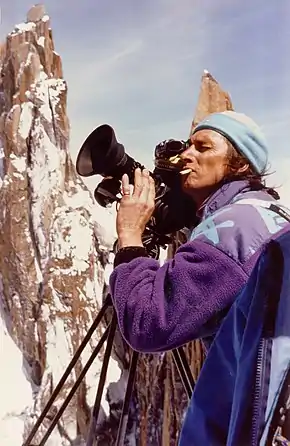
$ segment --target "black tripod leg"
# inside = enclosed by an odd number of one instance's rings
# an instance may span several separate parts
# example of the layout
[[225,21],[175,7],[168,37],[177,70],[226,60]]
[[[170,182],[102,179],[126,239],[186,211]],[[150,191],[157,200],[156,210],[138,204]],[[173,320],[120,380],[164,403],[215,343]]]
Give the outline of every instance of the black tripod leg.
[[107,309],[111,304],[111,298],[109,294],[105,301],[103,306],[94,321],[76,352],[74,356],[68,366],[54,390],[52,394],[39,417],[23,446],[30,446],[31,441],[34,437],[36,433],[46,416],[48,412],[59,393],[78,360],[82,352],[86,346],[100,322],[104,315]]
[[117,325],[117,319],[116,312],[114,311],[111,323],[110,328],[107,344],[101,371],[99,383],[96,397],[92,413],[91,418],[86,445],[87,446],[92,446],[94,445],[96,429],[101,401],[102,396],[106,378],[108,366],[109,362]]
[[89,368],[100,351],[109,334],[110,327],[107,328],[86,364],[80,374],[74,385],[57,413],[53,419],[51,424],[48,429],[38,446],[44,446],[49,437],[65,410],[78,388],[85,376]]
[[132,392],[134,384],[137,365],[139,353],[133,350],[130,366],[128,380],[125,397],[122,410],[121,418],[119,424],[118,434],[115,446],[123,446],[125,438],[127,426],[129,415],[130,404]]
[[180,347],[177,349],[172,350],[173,357],[177,368],[179,372],[180,376],[189,399],[191,399],[192,394],[195,386],[195,382],[184,352],[183,347]]

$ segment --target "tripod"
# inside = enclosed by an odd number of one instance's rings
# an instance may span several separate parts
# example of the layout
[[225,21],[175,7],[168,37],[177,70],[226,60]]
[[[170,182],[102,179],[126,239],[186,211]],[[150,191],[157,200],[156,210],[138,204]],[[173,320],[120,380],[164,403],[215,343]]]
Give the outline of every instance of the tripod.
[[[54,417],[50,425],[39,444],[35,444],[31,443],[34,437],[67,379],[77,362],[80,356],[108,309],[112,304],[111,296],[108,295],[103,306],[97,316],[57,385],[25,442],[21,446],[44,446],[49,437],[81,383],[86,374],[107,339],[106,348],[96,396],[91,416],[86,446],[94,446],[94,441],[96,428],[109,362],[115,334],[117,327],[117,317],[114,310],[110,324],[106,329],[92,354],[60,408]],[[123,446],[125,438],[128,419],[130,402],[133,389],[139,353],[132,350],[128,380],[116,442],[114,446]],[[172,350],[173,357],[188,397],[190,400],[195,383],[183,349],[181,346],[180,348]]]
[[[94,349],[91,356],[85,365],[65,400],[53,418],[51,423],[39,444],[33,444],[31,442],[49,411],[57,396],[61,390],[87,344],[108,310],[113,306],[111,296],[107,295],[104,304],[88,331],[86,335],[68,366],[62,376],[25,442],[21,446],[44,446],[50,435],[54,429],[81,383],[93,362],[99,353],[107,339],[107,343],[96,396],[91,416],[88,434],[86,442],[86,446],[94,446],[95,437],[98,418],[107,372],[117,326],[117,317],[114,310],[110,324],[106,329],[97,345]],[[123,446],[125,439],[130,406],[131,397],[134,385],[139,353],[135,351],[132,351],[127,385],[115,446]],[[195,384],[185,353],[182,347],[171,350],[173,358],[189,400],[190,400]],[[173,253],[178,246],[177,237],[172,243]],[[156,253],[159,257],[159,248]]]

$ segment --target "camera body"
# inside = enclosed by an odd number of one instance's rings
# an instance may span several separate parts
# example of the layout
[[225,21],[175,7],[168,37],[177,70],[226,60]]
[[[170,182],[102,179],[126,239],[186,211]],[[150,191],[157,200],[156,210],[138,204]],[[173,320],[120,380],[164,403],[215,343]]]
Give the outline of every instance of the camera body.
[[[181,190],[180,172],[182,168],[182,161],[177,158],[188,146],[189,142],[170,139],[161,142],[155,148],[154,156],[155,168],[150,174],[154,178],[156,194],[154,212],[143,234],[142,241],[149,255],[155,258],[159,256],[160,247],[164,247],[172,241],[172,234],[185,227],[189,228],[197,224],[196,210],[193,200]],[[136,168],[145,168],[125,152],[124,146],[117,141],[115,133],[111,126],[105,124],[96,128],[86,139],[79,152],[76,163],[76,168],[79,175],[86,177],[94,175],[100,175],[104,178],[97,186],[94,192],[94,196],[98,204],[106,208],[121,199],[121,179],[124,173],[128,175],[130,184],[134,184],[134,173]]]

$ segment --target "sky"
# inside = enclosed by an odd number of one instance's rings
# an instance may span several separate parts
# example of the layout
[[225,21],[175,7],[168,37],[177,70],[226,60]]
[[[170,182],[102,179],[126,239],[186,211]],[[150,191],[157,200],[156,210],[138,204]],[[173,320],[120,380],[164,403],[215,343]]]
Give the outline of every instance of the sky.
[[[67,0],[47,0],[45,6],[51,21],[56,50],[62,57],[65,80],[68,84],[68,111],[71,127],[70,150],[74,161],[83,141],[94,128],[104,123],[110,124],[115,130],[118,140],[124,144],[129,154],[151,168],[154,148],[159,141],[169,138],[183,139],[187,138],[197,102],[201,77],[205,68],[209,71],[231,95],[235,110],[248,114],[262,127],[269,142],[271,171],[275,172],[269,179],[271,184],[279,186],[282,198],[290,205],[290,157],[289,149],[290,131],[290,0],[218,0],[148,0],[144,1],[128,0],[87,0],[82,2]],[[24,21],[28,10],[34,4],[26,0],[2,0],[0,35],[2,41],[15,24]],[[90,187],[95,184],[95,177],[87,183]]]

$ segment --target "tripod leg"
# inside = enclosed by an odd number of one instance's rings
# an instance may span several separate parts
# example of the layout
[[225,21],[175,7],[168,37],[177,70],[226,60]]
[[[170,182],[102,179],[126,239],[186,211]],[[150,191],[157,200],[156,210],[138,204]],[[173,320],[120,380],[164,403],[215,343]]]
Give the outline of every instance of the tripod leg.
[[104,304],[91,326],[82,342],[68,366],[54,390],[50,398],[44,408],[32,430],[28,437],[23,446],[30,446],[30,443],[46,416],[48,412],[59,393],[78,360],[82,352],[86,346],[103,317],[107,309],[111,304],[111,298],[109,295],[106,299]]
[[96,397],[92,413],[91,418],[86,445],[87,446],[93,446],[95,441],[95,434],[101,402],[101,400],[105,383],[107,372],[109,362],[114,339],[117,326],[117,317],[115,311],[114,311],[111,323],[105,354],[101,371],[99,383]]
[[189,399],[191,399],[192,394],[195,386],[195,382],[193,377],[188,363],[183,349],[184,348],[180,347],[177,349],[172,350],[173,357],[177,368],[179,372],[180,376]]
[[65,410],[75,393],[85,376],[89,368],[100,351],[109,334],[110,327],[108,327],[102,336],[100,340],[79,376],[71,390],[57,413],[53,419],[51,424],[48,429],[38,446],[44,446],[49,437]]
[[130,402],[133,388],[134,384],[137,365],[139,353],[133,350],[131,361],[128,380],[125,397],[123,405],[121,418],[120,420],[117,438],[115,446],[123,446],[125,438],[128,420],[129,414]]

